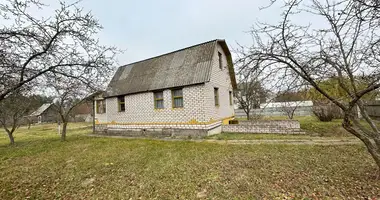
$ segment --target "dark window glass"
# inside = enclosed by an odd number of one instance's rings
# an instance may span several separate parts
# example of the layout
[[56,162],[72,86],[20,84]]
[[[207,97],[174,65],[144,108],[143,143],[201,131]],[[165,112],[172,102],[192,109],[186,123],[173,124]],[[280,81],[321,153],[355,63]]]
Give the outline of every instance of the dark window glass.
[[154,101],[155,109],[162,109],[164,108],[164,104],[163,93],[162,91],[158,92],[155,92],[154,95]]
[[119,96],[118,99],[119,112],[124,112],[125,110],[125,97],[123,96]]
[[183,94],[182,89],[175,89],[177,90],[172,90],[172,96],[173,108],[182,108],[183,106]]
[[219,67],[221,70],[223,66],[222,55],[219,51],[218,53]]
[[105,100],[97,100],[96,103],[96,112],[97,114],[101,114],[106,113],[106,107]]
[[214,96],[215,106],[219,106],[219,97],[218,88],[214,88]]
[[229,91],[229,95],[230,105],[233,105],[233,96],[232,91]]

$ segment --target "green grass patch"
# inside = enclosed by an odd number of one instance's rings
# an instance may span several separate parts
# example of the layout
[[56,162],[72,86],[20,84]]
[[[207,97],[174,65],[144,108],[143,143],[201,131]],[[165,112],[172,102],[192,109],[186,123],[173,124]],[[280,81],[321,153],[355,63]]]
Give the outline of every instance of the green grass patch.
[[309,117],[307,118],[303,118],[299,119],[300,125],[302,130],[303,130],[307,133],[312,135],[316,135],[324,137],[342,137],[353,136],[345,130],[342,126],[342,120],[340,119],[335,119],[329,122],[322,122],[317,119],[317,118],[313,117]]
[[21,128],[15,133],[16,145],[11,147],[4,132],[0,132],[0,199],[166,199],[195,199],[199,197],[210,199],[283,199],[289,196],[296,199],[307,198],[336,198],[341,199],[349,197],[354,199],[372,197],[378,197],[380,193],[380,181],[375,178],[376,166],[363,145],[331,146],[293,145],[234,145],[184,141],[159,141],[144,139],[93,138],[85,135],[91,130],[82,129],[83,125],[71,124],[66,142],[60,142],[55,125],[34,126],[29,130]]
[[236,133],[221,133],[223,134],[219,134],[206,137],[206,139],[228,140],[305,140],[326,139],[341,139],[341,137],[336,137],[332,138],[322,137],[307,135],[297,135],[277,134],[256,134]]

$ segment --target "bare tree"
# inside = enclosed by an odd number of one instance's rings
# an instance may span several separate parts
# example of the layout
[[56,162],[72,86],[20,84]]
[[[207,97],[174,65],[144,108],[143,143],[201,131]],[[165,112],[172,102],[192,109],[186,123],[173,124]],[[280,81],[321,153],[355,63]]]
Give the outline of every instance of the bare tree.
[[54,81],[48,84],[54,90],[56,97],[55,103],[55,107],[57,110],[61,123],[62,121],[61,141],[65,141],[67,133],[67,126],[70,120],[74,119],[74,115],[73,111],[75,107],[76,107],[82,103],[84,103],[91,94],[96,91],[97,88],[95,87],[98,82],[96,82],[97,77],[88,77],[88,84],[84,84],[76,79],[69,78],[62,76],[57,76]]
[[[334,1],[330,0],[322,1],[313,0],[309,1],[291,0],[285,3],[281,22],[277,24],[257,23],[251,32],[255,42],[250,48],[242,48],[240,52],[240,62],[261,62],[266,64],[256,66],[250,70],[267,70],[277,69],[277,78],[286,81],[290,81],[289,77],[284,75],[288,72],[306,82],[330,101],[342,109],[344,114],[343,127],[362,141],[380,169],[380,134],[379,129],[367,113],[362,100],[363,96],[380,87],[380,12],[377,1],[368,1],[346,0]],[[338,85],[345,93],[344,98],[335,96],[319,86],[319,83],[331,78],[338,79]],[[314,22],[318,20],[319,24],[298,24],[296,18],[306,16]],[[363,125],[356,116],[354,107],[358,107],[365,122],[368,126]],[[363,88],[359,83],[363,82],[357,77],[365,77],[367,83]]]
[[307,91],[307,90],[308,89],[300,87],[302,88],[297,88],[291,91],[287,90],[288,91],[281,92],[275,97],[276,102],[280,102],[281,108],[280,106],[280,110],[289,118],[287,119],[293,119],[295,114],[296,110],[300,108],[301,105],[305,103]]
[[292,102],[288,101],[286,102],[282,102],[281,110],[287,115],[288,119],[293,119],[296,111],[302,103],[301,101],[296,101]]
[[117,51],[116,48],[101,45],[95,35],[103,28],[90,12],[85,12],[80,8],[78,8],[78,2],[71,4],[60,2],[60,7],[52,15],[45,18],[41,17],[37,17],[31,13],[31,9],[43,9],[47,7],[38,0],[6,0],[0,3],[0,19],[5,25],[0,28],[0,102],[19,88],[32,83],[38,83],[42,80],[51,79],[53,74],[59,74],[68,77],[77,79],[82,82],[86,81],[85,77],[81,76],[84,72],[88,74],[93,74],[102,73],[110,69],[114,60],[114,56]]
[[250,114],[252,110],[256,108],[260,108],[260,104],[262,99],[266,98],[267,94],[267,91],[262,86],[260,82],[256,80],[251,77],[245,77],[240,80],[238,84],[238,90],[235,91],[235,95],[234,95],[238,102],[240,108],[242,108],[246,114],[248,120],[252,119]]
[[10,142],[11,146],[15,143],[14,136],[15,135],[13,135],[16,130],[21,124],[22,120],[25,119],[26,115],[33,109],[33,106],[31,106],[32,102],[30,98],[22,94],[23,93],[19,90],[17,91],[12,93],[8,98],[3,101],[0,102],[0,124],[4,129],[8,135]]

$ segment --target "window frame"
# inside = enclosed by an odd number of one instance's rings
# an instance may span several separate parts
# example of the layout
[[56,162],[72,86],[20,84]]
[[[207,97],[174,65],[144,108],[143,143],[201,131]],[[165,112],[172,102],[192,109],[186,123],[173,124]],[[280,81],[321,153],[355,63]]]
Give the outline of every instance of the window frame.
[[[125,103],[125,96],[119,96],[117,97],[118,107],[118,112],[125,112],[126,108]],[[124,109],[122,111],[121,107],[122,109],[122,105],[124,105]],[[124,101],[121,101],[122,100]]]
[[[154,109],[163,109],[165,108],[164,103],[164,91],[157,91],[153,92],[154,105]],[[158,108],[157,105],[157,103],[155,102],[160,101],[162,100],[162,106],[163,106],[162,108]],[[162,93],[162,98],[156,98],[156,94],[158,93]]]
[[219,97],[219,89],[220,88],[214,87],[214,102],[215,106],[220,106]]
[[233,104],[233,95],[232,91],[229,91],[229,94],[230,106],[234,105]]
[[222,71],[223,67],[223,63],[222,56],[223,54],[222,53],[218,51],[218,57],[219,67]]
[[[183,90],[183,88],[175,88],[177,89],[173,89],[171,90],[172,100],[172,108],[174,109],[179,108],[183,108],[184,106]],[[176,107],[174,101],[176,99],[182,99],[182,106],[180,107]],[[176,90],[181,90],[182,96],[174,96],[174,91],[178,91]]]
[[96,114],[105,114],[106,112],[106,100],[104,99],[100,99],[95,101],[96,105],[96,109],[95,107],[96,111],[95,109]]

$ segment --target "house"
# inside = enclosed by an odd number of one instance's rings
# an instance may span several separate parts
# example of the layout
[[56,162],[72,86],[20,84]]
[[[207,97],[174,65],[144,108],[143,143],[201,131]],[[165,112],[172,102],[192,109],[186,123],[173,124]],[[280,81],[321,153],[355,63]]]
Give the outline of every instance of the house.
[[45,103],[32,113],[29,115],[29,119],[30,117],[32,123],[46,123],[57,122],[58,116],[56,109],[54,108],[54,104],[50,103]]
[[169,53],[119,67],[104,93],[95,97],[95,132],[106,134],[147,135],[184,136],[202,136],[220,133],[222,124],[228,124],[229,120],[234,119],[233,90],[237,87],[231,54],[224,40],[213,40]]
[[89,101],[86,100],[74,107],[72,111],[72,115],[73,115],[71,120],[77,122],[92,122],[93,112],[92,113],[93,107],[93,100]]
[[82,100],[81,103],[80,103],[73,108],[71,113],[72,115],[70,120],[77,122],[93,122],[94,112],[94,97],[98,96],[98,95],[103,93],[103,91],[99,91],[90,95]]

